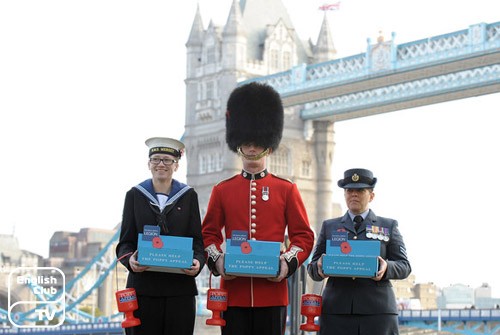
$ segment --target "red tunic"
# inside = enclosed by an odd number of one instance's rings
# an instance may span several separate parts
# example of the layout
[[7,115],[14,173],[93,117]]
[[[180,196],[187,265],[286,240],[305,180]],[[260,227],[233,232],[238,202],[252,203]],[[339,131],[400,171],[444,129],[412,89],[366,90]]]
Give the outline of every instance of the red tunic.
[[[293,247],[302,249],[295,255],[298,265],[302,264],[308,257],[312,251],[314,240],[314,234],[310,227],[306,211],[296,184],[288,180],[280,178],[266,172],[252,176],[243,172],[214,186],[203,223],[202,230],[205,248],[213,244],[222,252],[221,245],[225,238],[221,232],[224,228],[226,238],[230,238],[233,230],[246,230],[250,239],[265,241],[285,242],[285,235],[288,235],[287,249],[282,252],[288,251]],[[288,306],[288,291],[286,278],[278,283],[262,278],[238,277],[236,279],[223,281],[221,285],[228,290],[228,306],[251,307],[278,306]]]

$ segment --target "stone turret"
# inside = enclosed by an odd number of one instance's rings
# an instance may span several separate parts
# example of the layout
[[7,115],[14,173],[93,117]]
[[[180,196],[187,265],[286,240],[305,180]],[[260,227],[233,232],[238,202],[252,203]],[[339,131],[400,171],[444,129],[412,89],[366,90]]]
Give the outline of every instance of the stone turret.
[[203,24],[200,12],[199,6],[198,4],[197,9],[190,33],[188,40],[186,44],[187,52],[187,67],[186,72],[188,77],[195,75],[195,71],[198,66],[200,62],[199,56],[201,53],[204,31]]
[[329,24],[328,18],[325,11],[322,24],[318,37],[317,42],[314,48],[314,59],[315,63],[323,62],[335,59],[337,53],[335,48],[331,31]]
[[246,61],[247,49],[247,40],[244,27],[242,23],[242,15],[238,0],[233,0],[233,1],[227,21],[222,34],[222,67],[226,70],[231,70],[236,71],[240,68],[244,67]]

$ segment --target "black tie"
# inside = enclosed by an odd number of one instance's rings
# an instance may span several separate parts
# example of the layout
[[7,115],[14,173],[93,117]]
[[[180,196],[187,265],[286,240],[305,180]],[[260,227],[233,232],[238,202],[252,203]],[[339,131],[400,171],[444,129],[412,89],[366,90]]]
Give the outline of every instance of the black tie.
[[362,221],[363,221],[363,217],[360,215],[356,215],[354,218],[354,223],[355,221],[354,227],[357,232],[360,226]]

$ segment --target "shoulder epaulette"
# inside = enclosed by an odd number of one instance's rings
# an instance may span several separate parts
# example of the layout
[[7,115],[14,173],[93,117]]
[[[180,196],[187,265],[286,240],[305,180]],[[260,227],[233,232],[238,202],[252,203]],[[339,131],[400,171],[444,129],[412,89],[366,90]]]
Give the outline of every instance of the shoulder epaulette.
[[216,186],[217,186],[234,178],[238,176],[239,175],[234,175],[230,177],[222,180],[217,183]]
[[275,174],[271,173],[272,176],[282,180],[289,181],[287,182],[293,183],[293,181],[288,178],[282,177]]

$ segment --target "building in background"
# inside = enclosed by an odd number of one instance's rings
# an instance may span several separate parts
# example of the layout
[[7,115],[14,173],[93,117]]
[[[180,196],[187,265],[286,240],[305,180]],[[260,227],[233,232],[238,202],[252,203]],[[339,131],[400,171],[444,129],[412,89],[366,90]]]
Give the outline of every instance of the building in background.
[[437,309],[437,302],[438,288],[432,283],[416,283],[416,278],[415,274],[411,274],[405,280],[393,280],[392,282],[398,303],[400,309]]
[[[19,267],[37,267],[43,265],[43,257],[29,251],[20,249],[18,239],[12,234],[0,234],[0,287],[0,309],[4,310],[8,310],[9,294],[8,282],[10,273]],[[32,299],[33,295],[28,288],[17,285],[14,290],[10,290],[11,300],[19,301]],[[21,311],[26,311],[27,308],[22,308],[25,306],[21,306]]]
[[420,301],[421,309],[437,309],[437,302],[439,290],[437,286],[433,283],[419,283],[414,286],[413,290],[416,298]]
[[442,288],[441,293],[438,300],[438,308],[443,309],[457,309],[472,308],[474,305],[474,289],[467,285],[461,284],[455,284],[448,287]]
[[[83,228],[76,232],[58,231],[53,234],[50,240],[49,253],[49,258],[45,261],[46,266],[51,266],[59,268],[66,276],[66,283],[78,277],[85,267],[92,263],[92,267],[85,276],[78,280],[73,293],[78,296],[90,290],[93,284],[98,280],[100,273],[97,264],[93,264],[95,259],[114,237],[118,228],[118,225],[114,230],[95,228]],[[100,287],[92,291],[88,297],[81,303],[79,308],[85,310],[94,316],[105,315],[110,315],[117,312],[114,291],[125,288],[125,284],[127,271],[121,264],[116,264],[115,268],[100,286]],[[114,258],[114,252],[117,241],[109,247],[107,252],[110,253],[110,257]]]
[[[287,71],[298,65],[322,62],[333,59],[336,54],[327,17],[324,17],[316,44],[309,40],[301,40],[281,0],[248,0],[244,1],[233,1],[224,26],[218,26],[211,22],[205,29],[199,7],[195,15],[186,45],[187,50],[185,131],[183,140],[186,145],[187,165],[187,183],[198,191],[201,213],[205,214],[212,187],[218,182],[240,172],[241,163],[238,157],[227,148],[225,137],[226,102],[231,91],[242,81],[283,71]],[[300,106],[285,109],[285,121],[282,141],[278,150],[271,155],[268,164],[270,172],[292,180],[298,185],[305,203],[311,224],[318,230],[323,220],[333,216],[331,171],[334,151],[333,123],[329,121],[303,121],[300,116]]]
[[13,266],[20,266],[27,267],[40,266],[43,259],[43,257],[39,255],[29,251],[20,249],[18,239],[14,235],[6,234],[0,234],[0,244],[2,247],[0,250],[0,267],[4,270]]
[[483,283],[482,285],[474,290],[474,298],[475,304],[474,304],[476,308],[500,308],[500,298],[496,298],[492,297],[492,290],[491,286],[487,283]]
[[500,309],[500,298],[496,297],[492,297],[492,288],[488,283],[484,283],[475,289],[467,285],[461,284],[455,284],[441,289],[441,294],[438,298],[438,308],[443,309],[463,308],[482,309],[493,309],[491,308]]

